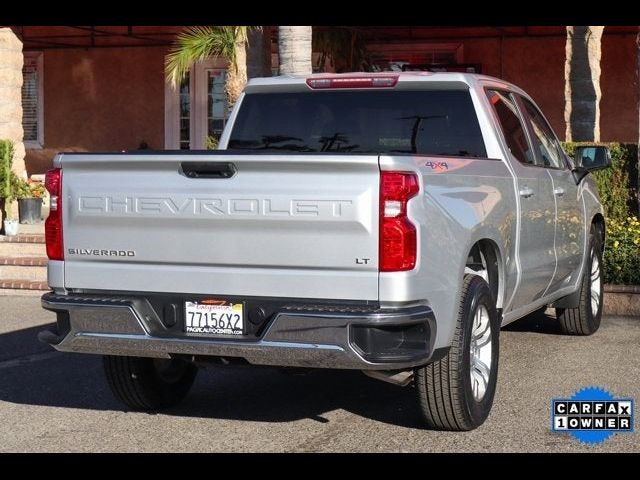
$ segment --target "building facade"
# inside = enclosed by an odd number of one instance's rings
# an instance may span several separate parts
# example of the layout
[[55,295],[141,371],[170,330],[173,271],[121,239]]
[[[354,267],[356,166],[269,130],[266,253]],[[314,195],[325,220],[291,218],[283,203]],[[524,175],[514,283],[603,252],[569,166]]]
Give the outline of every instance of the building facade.
[[[29,175],[42,173],[50,167],[53,156],[60,151],[116,151],[141,149],[207,149],[209,137],[216,136],[224,126],[227,111],[223,89],[226,63],[222,60],[211,60],[193,66],[188,79],[176,90],[165,81],[164,60],[175,35],[183,26],[56,27],[12,26],[0,29],[0,136],[18,140],[21,124],[24,147],[24,167],[19,159],[17,169],[26,168]],[[420,65],[452,70],[474,71],[502,78],[520,86],[537,101],[559,136],[564,137],[565,27],[352,27],[365,42],[376,69],[398,69]],[[638,142],[638,67],[637,26],[605,28],[602,40],[601,81],[601,141]],[[277,71],[277,28],[271,28],[272,66]]]

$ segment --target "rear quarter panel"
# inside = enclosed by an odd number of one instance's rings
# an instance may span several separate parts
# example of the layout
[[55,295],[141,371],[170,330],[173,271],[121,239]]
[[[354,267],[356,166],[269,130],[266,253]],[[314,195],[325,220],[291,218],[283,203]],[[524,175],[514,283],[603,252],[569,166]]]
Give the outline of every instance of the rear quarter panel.
[[408,202],[408,216],[418,228],[418,262],[415,270],[407,272],[381,274],[379,298],[382,304],[394,304],[400,302],[426,302],[434,311],[438,330],[436,348],[450,345],[453,335],[467,256],[474,244],[481,239],[491,240],[497,247],[501,267],[498,306],[514,291],[517,275],[517,263],[515,258],[517,219],[517,205],[512,174],[504,162],[499,160],[418,156],[382,156],[380,160],[381,170],[412,171],[419,175],[422,194]]

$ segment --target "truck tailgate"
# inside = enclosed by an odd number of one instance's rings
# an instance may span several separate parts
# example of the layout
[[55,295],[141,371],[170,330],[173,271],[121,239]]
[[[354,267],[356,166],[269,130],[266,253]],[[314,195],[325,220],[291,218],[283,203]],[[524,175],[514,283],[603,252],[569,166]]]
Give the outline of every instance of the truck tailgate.
[[[379,176],[378,157],[374,155],[291,155],[232,154],[220,152],[192,154],[160,153],[138,154],[63,154],[56,160],[63,169],[63,215],[65,262],[65,287],[69,289],[190,293],[226,295],[373,300],[378,299],[378,214]],[[215,176],[231,174],[229,178]]]

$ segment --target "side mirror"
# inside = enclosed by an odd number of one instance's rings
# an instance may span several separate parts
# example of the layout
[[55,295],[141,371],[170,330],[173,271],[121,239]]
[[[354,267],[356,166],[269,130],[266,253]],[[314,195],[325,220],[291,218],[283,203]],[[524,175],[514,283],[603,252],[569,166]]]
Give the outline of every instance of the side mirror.
[[575,148],[574,159],[575,167],[581,167],[589,171],[594,171],[607,168],[611,166],[611,155],[609,149],[604,146],[579,146]]

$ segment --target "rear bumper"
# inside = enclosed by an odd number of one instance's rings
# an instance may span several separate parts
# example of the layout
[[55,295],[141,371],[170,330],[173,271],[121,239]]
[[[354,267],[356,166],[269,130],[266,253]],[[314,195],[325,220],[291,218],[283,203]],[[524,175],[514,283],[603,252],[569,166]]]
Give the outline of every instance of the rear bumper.
[[48,293],[42,296],[42,307],[57,313],[57,331],[40,331],[39,339],[60,351],[101,354],[165,358],[181,355],[204,357],[242,358],[251,364],[262,365],[377,370],[390,370],[423,365],[444,352],[433,352],[436,333],[436,322],[432,310],[425,306],[394,309],[381,309],[365,305],[306,305],[299,301],[281,301],[264,305],[262,325],[253,325],[253,334],[241,339],[226,339],[190,336],[183,333],[180,299],[137,295],[118,296],[91,294],[60,295]]

